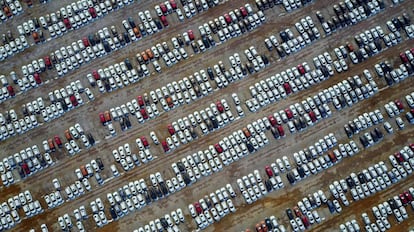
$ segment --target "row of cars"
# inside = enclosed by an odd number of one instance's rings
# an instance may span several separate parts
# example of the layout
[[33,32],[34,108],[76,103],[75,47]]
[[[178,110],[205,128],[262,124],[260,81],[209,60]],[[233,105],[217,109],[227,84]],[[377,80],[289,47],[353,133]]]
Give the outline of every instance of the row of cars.
[[355,1],[355,5],[350,1],[342,2],[339,6],[335,4],[333,8],[336,15],[332,16],[330,20],[325,20],[325,18],[320,11],[316,11],[316,15],[321,23],[322,27],[326,34],[326,35],[330,35],[337,30],[346,27],[346,26],[356,24],[380,12],[385,6],[382,0],[378,1],[374,0],[369,2],[372,4],[367,4],[364,8],[364,5]]
[[180,230],[178,226],[180,223],[184,223],[185,221],[184,215],[182,210],[179,208],[176,210],[174,210],[169,213],[165,214],[164,217],[158,218],[154,220],[149,221],[149,223],[134,230],[134,232],[159,231],[161,231],[165,230],[170,232],[179,232]]
[[0,47],[0,60],[4,60],[12,56],[23,51],[29,47],[29,45],[27,39],[22,35],[15,37],[11,34],[11,33],[7,36],[3,34],[3,38],[5,38],[2,45]]
[[62,35],[72,30],[75,30],[90,23],[97,18],[109,12],[120,8],[127,4],[133,3],[133,0],[127,0],[115,2],[106,1],[101,3],[85,0],[70,3],[61,9],[46,15],[31,19],[17,26],[17,29],[21,35],[27,36],[31,34],[36,44],[37,43],[45,40],[42,29],[47,30],[49,33],[51,38]]
[[29,190],[25,190],[25,191],[18,194],[19,195],[12,196],[6,201],[1,203],[0,212],[0,230],[5,230],[13,228],[17,224],[21,222],[21,217],[19,213],[20,209],[23,209],[26,217],[31,217],[36,215],[39,213],[44,212],[38,200],[34,200]]
[[[273,215],[269,216],[271,217],[266,217],[266,218],[255,225],[256,232],[264,232],[271,231],[278,232],[276,231],[285,232],[287,231],[285,226],[283,224],[279,223],[277,218]],[[251,230],[250,229],[246,229],[245,232],[251,232]]]
[[15,170],[16,168],[21,179],[31,175],[49,166],[53,165],[54,161],[48,152],[41,154],[39,149],[36,144],[34,146],[23,149],[19,152],[16,152],[15,154],[5,158],[3,160],[0,164],[1,179],[4,186],[8,186],[16,182],[13,172],[14,168]]
[[263,182],[259,171],[258,170],[254,170],[254,172],[242,177],[241,179],[237,179],[237,183],[240,190],[247,204],[251,204],[263,197],[268,193],[266,186]]
[[0,112],[0,119],[1,123],[0,130],[0,140],[5,140],[16,135],[25,133],[29,130],[36,128],[39,124],[36,115],[27,115],[22,118],[18,119],[14,109],[11,109],[11,110],[5,113],[5,118]]
[[189,114],[188,117],[180,118],[167,126],[169,132],[171,136],[171,139],[174,143],[174,147],[178,147],[180,144],[185,144],[193,140],[198,138],[198,134],[196,131],[197,126],[199,125],[202,132],[205,135],[211,131],[219,128],[224,126],[228,123],[233,121],[234,119],[227,101],[223,98],[215,103],[211,103],[209,107],[204,110],[196,111],[192,114]]
[[230,213],[235,213],[236,209],[231,198],[236,197],[236,194],[230,184],[225,185],[227,186],[216,190],[193,204],[189,204],[188,207],[190,214],[194,220],[196,224],[198,229],[204,229],[215,222],[217,222]]
[[[208,67],[207,71],[201,70],[188,77],[185,77],[177,82],[176,81],[169,83],[165,86],[159,88],[154,91],[150,91],[149,96],[145,93],[144,96],[140,95],[135,99],[119,107],[116,107],[111,110],[111,114],[109,112],[100,113],[99,117],[102,123],[105,125],[114,118],[119,118],[119,115],[135,114],[139,122],[141,123],[148,119],[151,112],[153,112],[152,108],[156,108],[155,104],[160,102],[164,110],[167,111],[180,105],[185,103],[190,103],[191,101],[208,94],[213,91],[209,79],[213,78],[217,80],[212,69]],[[221,70],[224,69],[224,64],[221,63],[214,66],[218,75],[223,76]],[[233,57],[232,61],[241,63],[240,58],[238,55]],[[239,106],[238,112],[242,111]],[[153,102],[151,105],[150,98]],[[227,83],[227,79],[223,77]]]
[[[132,153],[128,143],[124,144],[123,146],[119,146],[118,149],[113,149],[112,154],[116,162],[120,163],[124,171],[128,171],[133,169],[136,166],[140,166],[142,161],[144,164],[154,159],[149,148],[148,147],[148,145],[146,138],[142,136],[142,137],[136,139],[136,142],[139,148],[138,156],[134,153]],[[144,146],[142,141],[141,138],[144,140],[145,144],[147,144],[147,146],[143,147],[141,146]]]
[[[295,10],[307,5],[308,4],[312,2],[312,0],[282,0],[282,3],[284,7],[287,12],[292,12],[290,11]],[[266,0],[262,0],[262,2],[264,1]],[[269,2],[272,0],[268,0]],[[262,5],[266,6],[265,4]],[[256,3],[257,5],[257,0]],[[258,6],[260,9],[259,5]]]
[[320,223],[322,219],[319,215],[317,208],[321,207],[323,203],[327,203],[328,200],[325,194],[321,189],[311,194],[307,197],[305,197],[301,200],[297,202],[297,205],[293,207],[293,210],[289,208],[285,210],[288,217],[290,225],[293,231],[302,231],[306,229],[309,229],[312,225],[316,223]]
[[21,4],[19,0],[15,0],[13,1],[9,1],[3,2],[2,6],[0,10],[0,18],[2,21],[6,21],[7,19],[19,14],[23,12],[23,9]]

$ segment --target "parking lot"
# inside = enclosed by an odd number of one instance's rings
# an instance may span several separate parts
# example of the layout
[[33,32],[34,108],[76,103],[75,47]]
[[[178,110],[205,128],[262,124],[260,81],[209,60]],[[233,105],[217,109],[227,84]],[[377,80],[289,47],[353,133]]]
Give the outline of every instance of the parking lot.
[[[20,0],[22,9],[17,11],[15,1],[4,1],[12,15],[1,17],[0,34],[4,34],[1,53],[0,150],[1,231],[61,231],[322,231],[375,231],[382,227],[392,231],[413,231],[414,195],[412,171],[414,167],[414,92],[413,85],[414,55],[414,9],[411,1],[338,1],[316,0],[293,6],[287,1],[237,0],[215,1],[118,1],[118,5],[93,0],[67,1],[33,1],[32,7]],[[43,26],[40,18],[57,11],[62,17]],[[39,26],[30,26],[34,17],[39,19]],[[319,191],[327,198],[318,204]],[[73,11],[62,10],[68,4]]]

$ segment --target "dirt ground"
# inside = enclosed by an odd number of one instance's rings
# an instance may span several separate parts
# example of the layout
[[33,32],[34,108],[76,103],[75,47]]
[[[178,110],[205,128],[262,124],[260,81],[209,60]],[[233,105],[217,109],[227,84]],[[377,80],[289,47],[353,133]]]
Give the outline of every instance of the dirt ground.
[[[374,64],[387,60],[396,68],[401,62],[398,54],[413,47],[413,41],[404,34],[402,42],[381,52],[358,64],[352,64],[348,59],[349,71],[336,74],[327,80],[275,103],[268,105],[252,114],[243,102],[250,98],[249,86],[284,70],[306,61],[313,69],[313,57],[328,50],[333,58],[333,48],[350,42],[355,44],[354,36],[377,25],[386,30],[386,21],[407,12],[414,21],[413,1],[405,0],[397,6],[386,0],[386,9],[357,24],[340,29],[329,36],[324,36],[323,30],[315,15],[316,11],[320,11],[327,17],[334,14],[332,6],[340,1],[316,0],[310,4],[288,13],[280,6],[264,10],[266,21],[256,29],[218,45],[201,54],[194,54],[190,46],[186,48],[190,58],[168,68],[162,63],[162,73],[157,73],[150,67],[151,75],[134,84],[103,94],[96,88],[91,88],[95,96],[94,100],[66,113],[58,119],[45,123],[34,129],[0,142],[0,159],[6,157],[36,143],[42,151],[42,142],[57,135],[64,139],[64,130],[78,123],[95,137],[97,144],[89,149],[85,149],[71,158],[63,148],[52,154],[55,164],[27,178],[9,186],[0,186],[0,203],[25,190],[30,190],[34,198],[39,200],[45,211],[31,218],[23,218],[24,213],[22,209],[18,211],[23,220],[10,231],[28,231],[32,228],[40,232],[40,224],[47,224],[49,231],[59,231],[58,217],[68,212],[74,223],[73,210],[84,204],[91,216],[83,222],[87,231],[131,231],[178,208],[182,209],[186,217],[185,223],[178,226],[183,231],[196,231],[196,225],[189,213],[187,206],[228,183],[236,190],[237,196],[234,200],[237,211],[208,226],[204,231],[243,231],[248,228],[254,231],[256,223],[272,215],[291,232],[291,228],[285,210],[294,207],[298,201],[321,188],[331,200],[328,185],[334,181],[346,177],[352,172],[356,173],[382,160],[390,167],[388,156],[398,151],[404,146],[414,142],[414,127],[401,115],[406,125],[404,130],[398,130],[394,118],[389,118],[384,109],[384,104],[399,98],[405,103],[404,96],[414,91],[412,77],[390,87],[386,86],[384,79],[374,76],[380,90],[372,97],[337,112],[331,103],[332,116],[301,132],[290,134],[285,124],[286,137],[275,141],[270,132],[265,132],[270,141],[267,146],[207,177],[203,177],[195,183],[101,228],[96,227],[89,203],[99,196],[106,204],[105,213],[109,219],[109,205],[105,194],[115,191],[129,182],[143,178],[149,183],[149,173],[161,172],[165,180],[174,176],[170,164],[199,150],[204,150],[221,139],[255,120],[279,111],[351,76],[362,74],[362,70],[367,69],[374,73]],[[395,132],[371,147],[363,149],[357,135],[352,138],[359,146],[361,150],[357,155],[345,158],[334,166],[293,185],[288,184],[285,173],[281,175],[286,188],[271,192],[251,205],[246,204],[237,186],[236,180],[256,169],[265,177],[264,167],[285,155],[294,163],[293,153],[311,145],[327,134],[334,133],[340,144],[349,141],[343,129],[344,124],[362,113],[380,109],[386,120],[393,125]],[[140,125],[133,116],[131,129],[122,132],[118,123],[114,123],[117,135],[113,137],[108,136],[108,131],[99,121],[98,113],[120,105],[173,81],[177,81],[207,67],[211,67],[221,61],[229,68],[228,57],[236,52],[246,61],[243,51],[253,45],[261,53],[269,58],[269,65],[264,69],[241,80],[231,83],[228,87],[166,112],[158,105],[161,115]],[[120,177],[113,178],[109,166],[116,163],[112,155],[112,150],[125,143],[130,143],[133,153],[139,152],[134,139],[144,135],[150,140],[149,132],[154,130],[162,141],[169,135],[166,126],[172,122],[223,98],[228,101],[233,115],[237,115],[231,94],[237,92],[246,116],[237,117],[234,122],[165,154],[160,145],[151,144],[150,149],[155,159],[128,172],[122,172]],[[90,87],[86,75],[94,70],[118,63],[129,57],[136,65],[135,54],[191,29],[198,35],[198,26],[241,6],[250,3],[256,12],[257,8],[254,0],[228,0],[211,9],[181,22],[173,15],[169,16],[169,27],[100,58],[94,60],[58,79],[56,71],[51,70],[41,74],[43,80],[49,80],[45,84],[16,96],[0,104],[0,112],[4,114],[6,110],[15,109],[19,117],[23,116],[20,106],[41,96],[49,104],[47,93],[63,87],[76,80],[80,80],[85,87]],[[24,51],[0,62],[1,67],[0,74],[8,75],[12,70],[21,75],[20,67],[34,59],[42,58],[52,52],[104,27],[117,26],[118,30],[123,30],[121,21],[131,16],[138,21],[138,11],[150,10],[155,18],[154,6],[161,1],[136,1],[81,28],[41,44],[33,45]],[[317,208],[323,222],[310,226],[309,231],[339,231],[340,224],[355,218],[362,227],[361,213],[367,212],[373,221],[371,207],[413,186],[414,176],[409,176],[388,188],[363,200],[353,202],[339,214],[330,214],[327,205]],[[53,191],[52,179],[59,178],[63,187],[77,180],[73,170],[97,157],[101,158],[106,166],[101,175],[107,180],[103,186],[99,185],[91,178],[92,191],[52,209],[48,209],[42,196]],[[264,39],[272,34],[277,35],[283,29],[290,28],[297,34],[293,24],[309,14],[321,33],[321,38],[286,58],[280,59],[274,50],[269,53],[264,44]],[[31,9],[23,3],[24,12],[2,23],[0,27],[0,35],[10,30],[17,35],[16,27],[31,18],[54,12],[73,1],[59,0],[40,5],[37,1]],[[393,216],[388,217],[392,227],[390,231],[407,231],[414,228],[413,209],[406,206],[409,218],[398,224]],[[12,84],[17,91],[19,86]]]

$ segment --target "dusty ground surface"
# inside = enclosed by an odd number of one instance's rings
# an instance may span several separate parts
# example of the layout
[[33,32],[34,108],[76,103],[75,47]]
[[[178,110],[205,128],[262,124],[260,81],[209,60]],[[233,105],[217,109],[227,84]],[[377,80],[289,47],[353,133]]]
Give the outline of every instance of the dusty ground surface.
[[[162,74],[155,73],[139,82],[112,92],[101,94],[97,88],[92,89],[96,99],[69,112],[60,118],[44,124],[26,133],[0,142],[1,159],[36,143],[41,148],[42,141],[57,135],[64,136],[64,130],[78,122],[100,142],[92,148],[82,151],[74,157],[69,157],[64,149],[53,152],[54,165],[8,187],[0,186],[0,202],[29,188],[35,199],[39,199],[43,207],[48,208],[42,197],[53,190],[52,179],[58,177],[64,186],[76,180],[73,170],[97,157],[102,158],[106,167],[102,176],[110,179],[101,187],[91,178],[92,191],[53,209],[47,209],[41,214],[32,218],[24,219],[12,231],[27,231],[34,227],[38,232],[41,224],[46,223],[51,231],[58,231],[57,217],[67,213],[73,216],[73,209],[85,204],[90,214],[89,202],[100,196],[107,206],[106,193],[112,192],[132,180],[148,179],[150,173],[161,172],[166,179],[172,176],[171,163],[215,143],[223,137],[253,121],[285,108],[308,97],[350,76],[361,74],[363,69],[368,68],[373,72],[373,65],[387,59],[395,66],[400,64],[399,53],[414,46],[412,40],[405,40],[399,44],[380,53],[357,65],[351,65],[347,72],[336,74],[326,81],[252,113],[242,104],[246,115],[218,130],[180,147],[167,155],[163,153],[161,147],[151,143],[151,151],[156,156],[155,160],[140,166],[116,178],[111,178],[109,167],[115,161],[110,152],[126,142],[130,144],[134,152],[138,152],[134,139],[142,135],[149,137],[149,131],[155,131],[160,139],[167,137],[166,125],[196,110],[204,109],[217,99],[226,98],[235,116],[231,93],[237,92],[242,101],[251,98],[248,87],[260,80],[305,61],[311,64],[313,56],[329,51],[333,57],[332,49],[353,40],[353,36],[379,24],[385,29],[385,21],[407,12],[414,18],[412,1],[406,1],[394,7],[388,0],[386,10],[357,24],[337,31],[330,36],[322,38],[281,61],[275,52],[268,52],[264,45],[264,38],[288,27],[294,31],[294,23],[304,16],[310,15],[319,29],[324,34],[315,16],[317,10],[333,15],[332,4],[340,1],[318,0],[303,8],[288,13],[279,6],[265,10],[266,22],[253,31],[228,41],[201,54],[196,54],[170,68],[162,64]],[[349,141],[342,126],[359,114],[380,108],[386,119],[396,128],[395,120],[387,117],[383,105],[391,100],[400,99],[412,91],[413,80],[409,78],[394,86],[387,88],[384,80],[374,77],[381,91],[371,98],[337,112],[331,104],[333,115],[302,132],[291,134],[280,140],[271,140],[271,134],[267,132],[270,144],[251,155],[238,161],[182,190],[101,228],[97,228],[91,216],[84,223],[87,231],[131,231],[179,207],[186,213],[186,222],[178,227],[183,231],[191,231],[197,229],[186,206],[230,182],[236,190],[236,180],[256,169],[265,175],[263,167],[287,154],[294,163],[292,154],[314,143],[328,133],[334,132],[340,143]],[[117,136],[107,138],[108,130],[99,123],[98,113],[123,104],[143,94],[217,63],[220,59],[228,66],[227,57],[238,51],[244,60],[243,50],[253,45],[262,54],[266,54],[270,59],[270,65],[263,70],[214,93],[168,112],[164,112],[157,118],[139,125],[133,117],[132,128],[122,132],[116,122]],[[282,175],[286,188],[270,193],[250,206],[246,204],[239,191],[235,203],[237,212],[208,227],[205,231],[241,231],[247,228],[253,229],[256,223],[271,215],[275,216],[291,231],[285,209],[296,205],[297,201],[320,188],[328,194],[328,184],[347,176],[352,172],[357,172],[381,160],[387,161],[389,155],[397,151],[403,146],[413,142],[413,126],[406,121],[406,128],[386,136],[381,142],[332,167],[293,185],[289,185],[286,176]],[[248,2],[257,10],[254,1],[230,0],[182,22],[178,21],[175,16],[169,16],[170,26],[162,31],[88,63],[59,79],[53,79],[57,75],[53,69],[42,74],[42,78],[50,81],[46,84],[10,99],[0,105],[1,112],[14,108],[21,117],[21,105],[40,96],[47,100],[48,92],[62,87],[79,78],[85,86],[89,86],[85,75],[94,69],[103,68],[129,57],[132,61],[135,54],[189,29],[197,31],[198,26]],[[105,26],[117,25],[119,31],[123,29],[121,21],[131,16],[138,20],[137,11],[150,9],[155,18],[153,7],[159,1],[139,1],[107,15],[82,28],[42,44],[32,46],[23,52],[1,62],[1,75],[14,71],[21,75],[20,67],[35,58],[41,58],[63,45],[67,45]],[[371,207],[414,185],[412,175],[389,188],[361,201],[353,202],[339,214],[330,214],[326,206],[318,209],[323,219],[322,223],[309,228],[314,231],[337,231],[340,224],[355,218],[362,225],[360,214],[370,212]],[[32,8],[24,8],[25,12],[3,23],[0,27],[0,34],[10,30],[17,34],[16,26],[30,18],[52,12],[72,1],[52,1],[44,5],[37,4]],[[388,217],[393,227],[390,231],[406,231],[413,228],[413,210],[407,206],[409,218],[398,225],[393,217]],[[193,54],[191,47],[187,47],[188,54]],[[355,141],[362,147],[356,136]],[[106,208],[107,217],[111,216]]]

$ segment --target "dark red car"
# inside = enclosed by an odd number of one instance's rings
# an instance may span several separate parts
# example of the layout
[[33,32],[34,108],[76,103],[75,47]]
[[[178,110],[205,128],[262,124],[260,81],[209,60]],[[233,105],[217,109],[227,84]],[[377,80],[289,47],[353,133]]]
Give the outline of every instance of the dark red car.
[[176,0],[169,0],[169,2],[173,10],[176,10],[177,9],[177,5],[175,1]]
[[193,41],[195,38],[194,34],[192,30],[188,30],[188,33],[187,31],[189,39]]
[[172,125],[170,124],[168,124],[167,126],[168,132],[171,134],[169,135],[174,135],[175,133],[175,131]]
[[284,110],[286,111],[285,112],[289,120],[293,118],[293,116],[294,116],[292,111],[290,111],[292,110],[288,108]]
[[310,111],[308,114],[312,121],[312,122],[316,122],[317,120],[316,116],[314,112],[315,111]]
[[70,100],[72,104],[74,107],[78,106],[79,103],[78,102],[75,96],[73,95],[71,95],[70,98]]
[[273,176],[273,172],[271,168],[269,166],[265,166],[265,171],[269,178]]
[[269,121],[272,126],[276,126],[277,124],[277,120],[275,119],[273,115],[269,115],[268,118]]
[[142,143],[144,146],[144,147],[148,147],[149,145],[148,141],[145,136],[141,136],[140,139]]
[[287,95],[291,94],[292,92],[290,84],[286,82],[286,83],[283,84],[283,86]]
[[409,61],[405,53],[403,52],[401,53],[400,54],[400,58],[403,63],[408,63]]
[[34,77],[36,84],[38,84],[38,85],[42,83],[42,79],[41,81],[40,76],[38,73],[34,73],[33,77]]
[[91,46],[90,45],[89,41],[87,37],[83,37],[82,40],[83,43],[85,47]]
[[160,3],[159,5],[161,10],[164,14],[166,14],[168,10],[167,9],[166,5],[164,3]]
[[395,152],[397,153],[394,153],[394,156],[399,163],[400,163],[404,162],[404,158],[402,156],[399,152]]
[[145,104],[143,98],[140,94],[138,97],[137,95],[137,99],[138,105],[142,108]]
[[64,18],[63,21],[64,24],[67,29],[70,29],[72,26],[68,18]]
[[45,56],[44,59],[45,64],[50,70],[52,67],[52,63],[49,56]]
[[231,16],[230,18],[229,14],[225,13],[224,16],[224,18],[227,24],[230,24],[232,21]]
[[245,7],[241,7],[239,8],[241,13],[243,17],[246,17],[248,14],[247,9],[246,11]]
[[221,102],[219,101],[217,101],[216,104],[217,110],[221,113],[223,113],[224,112],[224,108]]
[[91,7],[88,9],[88,10],[90,14],[92,17],[92,18],[96,18],[97,16],[97,14],[95,8]]
[[410,192],[406,191],[403,193],[406,199],[410,202],[412,202],[413,201],[413,197]]
[[169,24],[167,20],[166,16],[162,15],[160,18],[161,21],[164,27],[168,27],[169,25]]
[[166,141],[163,141],[161,142],[164,152],[169,152],[170,151],[170,147],[168,145]]
[[306,216],[302,216],[301,219],[306,229],[307,228],[311,225],[310,224],[309,220]]
[[14,97],[15,96],[15,92],[13,87],[10,85],[9,85],[6,87],[10,96]]
[[94,80],[100,80],[100,78],[101,78],[99,73],[95,70],[93,70],[92,72],[92,76],[96,79]]
[[140,112],[144,120],[148,119],[149,117],[145,108],[141,108],[140,111]]
[[195,209],[198,215],[199,214],[203,213],[203,211],[199,202],[195,202],[194,205]]
[[55,135],[54,138],[55,143],[57,144],[60,149],[62,146],[62,142],[59,136],[57,135]]
[[302,64],[299,64],[297,67],[298,70],[300,74],[304,75],[306,72]]
[[29,175],[30,173],[30,169],[28,167],[27,163],[23,163],[22,162],[21,167],[25,175]]
[[399,194],[399,197],[403,205],[406,205],[408,203],[408,199],[406,198],[404,194],[400,193],[402,194]]
[[303,216],[302,212],[300,210],[297,206],[294,206],[293,209],[294,212],[297,217],[299,217]]
[[218,153],[222,153],[223,151],[223,149],[217,142],[214,146],[216,150]]
[[396,101],[395,99],[395,103],[398,108],[400,112],[404,110],[404,106],[401,100],[397,99]]
[[99,115],[100,121],[104,126],[106,124],[106,120],[104,114],[105,113],[100,112]]
[[285,136],[285,133],[282,125],[277,125],[276,127],[278,131],[280,136],[282,137]]

